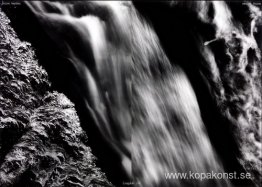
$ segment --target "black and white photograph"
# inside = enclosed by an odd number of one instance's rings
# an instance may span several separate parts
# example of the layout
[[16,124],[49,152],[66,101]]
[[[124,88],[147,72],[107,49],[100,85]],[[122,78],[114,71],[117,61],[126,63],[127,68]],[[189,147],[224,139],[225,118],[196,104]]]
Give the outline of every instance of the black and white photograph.
[[262,181],[262,1],[246,1],[154,0],[112,1],[94,0],[0,0],[0,187],[262,187]]

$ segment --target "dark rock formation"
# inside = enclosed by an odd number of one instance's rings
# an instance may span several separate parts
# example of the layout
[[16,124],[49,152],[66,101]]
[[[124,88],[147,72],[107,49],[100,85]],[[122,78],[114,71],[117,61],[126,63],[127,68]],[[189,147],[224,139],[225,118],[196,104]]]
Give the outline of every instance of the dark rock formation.
[[51,90],[50,83],[46,71],[39,66],[35,58],[34,53],[29,43],[21,42],[17,37],[14,31],[9,25],[9,19],[0,11],[0,186],[30,186],[34,187],[39,186],[57,187],[66,186],[111,186],[104,174],[94,165],[95,158],[92,154],[90,149],[87,145],[87,136],[80,126],[78,117],[73,105],[64,95]]
[[[221,113],[233,124],[231,130],[232,136],[237,141],[240,153],[237,157],[240,163],[242,164],[246,171],[251,173],[254,180],[257,185],[261,185],[262,173],[262,158],[261,141],[262,137],[261,130],[262,107],[261,82],[261,50],[258,45],[259,41],[254,36],[258,29],[262,27],[259,21],[262,17],[261,7],[253,5],[252,3],[218,3],[212,2],[215,9],[216,15],[212,22],[207,22],[216,28],[215,39],[201,44],[200,50],[205,60],[203,62],[208,68],[209,73],[205,77],[208,82],[212,94]],[[227,19],[221,18],[219,11],[226,11]],[[243,17],[239,14],[246,15]],[[240,9],[242,13],[238,13]],[[220,25],[221,21],[224,25]]]

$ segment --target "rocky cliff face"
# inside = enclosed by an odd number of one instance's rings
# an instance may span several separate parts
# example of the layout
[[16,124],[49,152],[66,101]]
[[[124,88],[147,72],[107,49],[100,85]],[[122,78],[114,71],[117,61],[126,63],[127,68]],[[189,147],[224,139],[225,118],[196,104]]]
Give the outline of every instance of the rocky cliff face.
[[80,126],[78,117],[72,103],[62,94],[51,90],[50,84],[46,71],[40,67],[35,59],[34,53],[29,43],[22,42],[17,38],[16,34],[9,25],[9,20],[0,9],[0,115],[0,186],[58,186],[111,186],[105,175],[95,164],[95,158],[92,154],[90,149],[87,145],[87,137]]

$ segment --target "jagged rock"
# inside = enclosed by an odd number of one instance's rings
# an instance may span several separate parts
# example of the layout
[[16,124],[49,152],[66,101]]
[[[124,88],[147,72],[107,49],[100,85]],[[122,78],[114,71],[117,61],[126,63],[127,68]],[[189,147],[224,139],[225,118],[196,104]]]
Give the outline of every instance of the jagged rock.
[[[262,150],[261,141],[262,137],[261,130],[262,107],[261,92],[262,85],[261,84],[261,50],[259,47],[259,43],[254,36],[258,29],[262,26],[260,22],[262,15],[261,8],[250,3],[242,4],[237,5],[223,2],[217,3],[211,3],[217,11],[225,11],[230,10],[227,14],[227,19],[216,17],[209,23],[214,25],[216,32],[216,38],[209,43],[207,42],[201,50],[209,68],[210,72],[208,81],[214,97],[218,106],[222,114],[232,122],[233,126],[232,135],[237,140],[241,154],[238,158],[240,163],[243,165],[247,172],[250,172],[254,181],[257,185],[261,185],[262,171],[261,172],[262,162]],[[237,7],[242,11],[245,16],[236,15]],[[220,22],[224,23],[224,28],[220,26]],[[211,73],[216,71],[217,74]]]
[[112,186],[100,169],[95,166],[95,158],[92,154],[90,149],[87,145],[87,136],[80,126],[78,117],[73,105],[64,95],[51,90],[51,86],[46,71],[36,63],[34,52],[28,43],[20,41],[13,30],[9,25],[9,20],[0,9],[0,115],[0,186],[46,186],[50,187],[73,186]]

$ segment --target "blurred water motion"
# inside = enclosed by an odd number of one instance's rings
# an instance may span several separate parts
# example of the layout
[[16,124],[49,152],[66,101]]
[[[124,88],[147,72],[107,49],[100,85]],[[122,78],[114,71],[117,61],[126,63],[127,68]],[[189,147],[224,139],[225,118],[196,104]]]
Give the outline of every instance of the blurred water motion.
[[[186,172],[190,171],[199,173],[216,172],[224,172],[223,167],[211,144],[204,125],[196,96],[189,80],[181,67],[171,62],[165,53],[154,30],[137,11],[131,2],[112,1],[108,2],[91,2],[64,3],[54,2],[26,2],[38,19],[41,25],[56,44],[62,56],[72,63],[79,78],[77,85],[79,96],[85,100],[86,112],[91,115],[102,135],[120,156],[122,165],[127,174],[136,186],[150,187],[157,186],[215,186],[227,187],[232,185],[227,179],[213,180],[168,180],[164,177],[166,172]],[[212,22],[208,16],[207,3],[201,2],[195,4],[195,9],[200,11],[198,15],[201,20],[207,23],[211,22],[216,28],[215,39],[200,43],[201,53],[209,63],[209,70],[211,74],[211,88],[213,83],[220,85],[223,74],[215,62],[213,51],[208,47],[217,41],[224,40],[233,49],[232,34],[233,29],[236,36],[240,35],[246,43],[243,47],[246,51],[250,48],[257,48],[256,43],[252,36],[239,31],[232,21],[232,15],[226,4],[222,2],[212,2],[212,6],[216,10]],[[218,89],[215,96],[218,102],[226,98],[224,87],[216,86]]]

